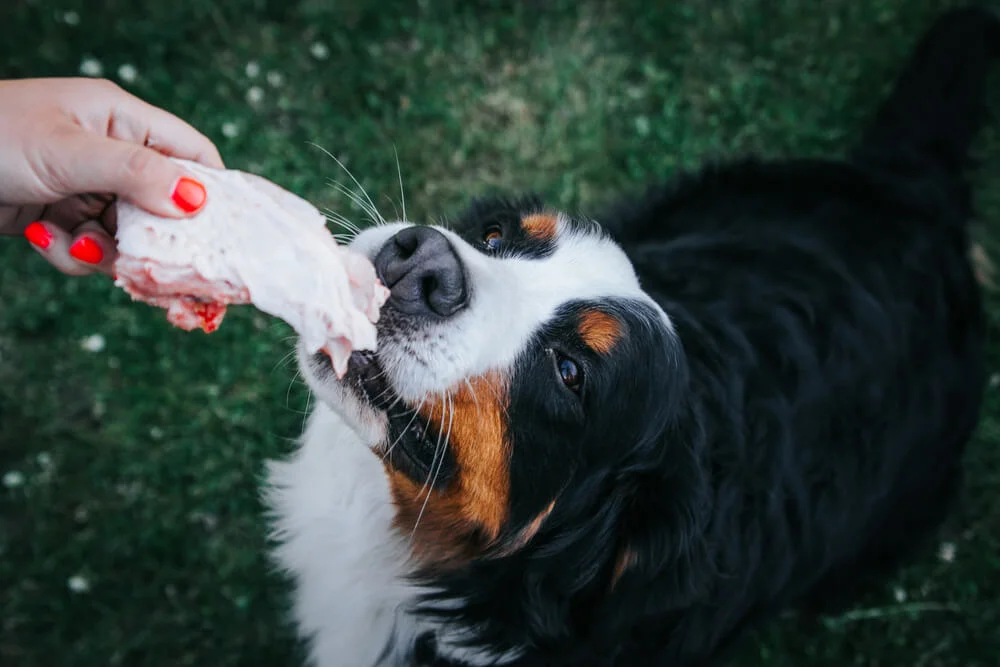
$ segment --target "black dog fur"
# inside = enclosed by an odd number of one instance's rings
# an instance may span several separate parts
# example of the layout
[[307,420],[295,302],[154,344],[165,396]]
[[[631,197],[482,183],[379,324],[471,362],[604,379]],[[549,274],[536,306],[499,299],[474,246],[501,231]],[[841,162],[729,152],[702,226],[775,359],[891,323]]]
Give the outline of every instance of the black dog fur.
[[[982,87],[1000,43],[1000,21],[993,11],[965,8],[945,14],[928,32],[858,147],[844,160],[739,161],[685,176],[597,218],[629,254],[644,287],[672,318],[680,347],[675,350],[637,350],[629,363],[659,365],[659,384],[646,390],[656,401],[621,402],[607,411],[612,423],[657,425],[653,435],[590,459],[534,543],[512,558],[478,560],[470,567],[432,578],[443,599],[462,599],[465,605],[446,614],[477,628],[476,644],[532,647],[516,664],[521,667],[701,666],[717,663],[745,629],[788,608],[822,609],[872,579],[889,573],[940,525],[960,484],[963,450],[977,424],[984,384],[984,318],[978,286],[968,259],[971,194],[963,173],[982,114]],[[428,636],[416,652],[418,664],[445,665]]]

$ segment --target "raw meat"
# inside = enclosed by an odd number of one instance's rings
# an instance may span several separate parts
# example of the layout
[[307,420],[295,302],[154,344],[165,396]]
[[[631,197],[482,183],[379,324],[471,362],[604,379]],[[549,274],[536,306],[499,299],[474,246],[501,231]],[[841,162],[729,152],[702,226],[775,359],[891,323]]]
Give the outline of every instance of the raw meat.
[[115,264],[115,283],[135,299],[167,309],[167,319],[182,330],[200,328],[209,333],[218,328],[229,304],[249,304],[292,325],[309,352],[326,351],[337,374],[342,377],[352,350],[375,350],[378,312],[390,294],[377,278],[370,260],[337,244],[326,226],[326,219],[313,205],[259,177],[233,170],[218,170],[176,159],[205,185],[208,197],[205,207],[195,216],[181,220],[160,218],[122,201],[117,204],[117,239],[119,254]]

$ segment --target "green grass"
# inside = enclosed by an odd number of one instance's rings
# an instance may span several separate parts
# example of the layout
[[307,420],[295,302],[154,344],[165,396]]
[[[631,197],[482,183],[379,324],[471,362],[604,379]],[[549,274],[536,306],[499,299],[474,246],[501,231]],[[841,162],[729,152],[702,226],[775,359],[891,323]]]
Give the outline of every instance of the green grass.
[[[328,183],[346,177],[311,141],[343,158],[388,216],[399,204],[395,149],[402,169],[408,215],[419,220],[443,219],[472,194],[498,188],[537,190],[570,210],[585,210],[708,157],[755,151],[770,155],[837,155],[856,136],[920,31],[948,3],[931,0],[740,0],[492,2],[264,1],[63,0],[58,11],[42,0],[16,0],[0,4],[0,77],[76,74],[83,58],[97,57],[111,78],[123,63],[136,67],[140,77],[127,88],[191,121],[217,141],[229,166],[252,170],[360,221],[363,215]],[[209,337],[170,329],[160,311],[132,303],[103,279],[63,279],[16,239],[0,241],[0,474],[21,473],[23,485],[0,489],[0,665],[35,667],[131,665],[295,665],[301,657],[285,619],[284,583],[268,568],[257,487],[263,459],[287,452],[301,427],[307,396],[287,359],[289,329],[243,308],[232,311],[221,330]],[[953,561],[942,560],[932,549],[849,615],[810,628],[788,618],[759,631],[742,647],[737,666],[991,666],[1000,660],[1000,395],[991,391],[979,434],[969,454],[967,491],[942,539],[955,545]],[[1000,241],[1000,133],[992,127],[979,143],[985,161],[978,173],[982,244],[995,251]],[[89,352],[80,342],[95,333],[104,337],[104,349]],[[246,91],[256,84],[265,92],[261,102],[249,105]],[[991,322],[1000,325],[1000,301],[990,296]],[[1000,340],[991,347],[990,362],[1000,372]],[[84,577],[90,590],[71,591],[72,577]],[[259,62],[261,75],[248,79],[246,63]],[[79,25],[66,25],[62,12],[77,11]],[[310,50],[317,41],[329,51],[321,61]],[[271,70],[284,77],[278,88],[265,80]],[[224,136],[225,124],[236,124],[237,137]]]

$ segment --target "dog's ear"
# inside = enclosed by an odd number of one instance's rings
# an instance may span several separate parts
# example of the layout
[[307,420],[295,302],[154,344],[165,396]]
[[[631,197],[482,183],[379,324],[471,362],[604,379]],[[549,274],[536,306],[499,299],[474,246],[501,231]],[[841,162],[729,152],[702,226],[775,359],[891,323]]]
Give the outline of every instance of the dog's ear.
[[646,465],[638,465],[621,473],[620,484],[624,498],[617,528],[617,544],[613,562],[607,574],[610,593],[630,588],[644,591],[642,598],[650,600],[660,613],[688,606],[704,594],[717,572],[717,565],[707,533],[712,503],[710,472],[698,454],[704,450],[696,434],[672,433],[666,435],[667,445],[659,445],[659,451],[668,451],[666,455],[648,458]]
[[[523,577],[510,590],[520,587],[522,599],[531,599],[530,613],[521,617],[528,625],[526,635],[534,642],[558,642],[564,637],[585,633],[596,645],[620,636],[638,619],[681,611],[707,596],[718,572],[712,546],[707,537],[711,506],[710,479],[694,453],[701,448],[673,443],[669,464],[660,460],[655,467],[575,482],[575,493],[567,492],[556,504],[552,514],[554,530],[541,529],[537,546],[531,545],[524,553]],[[567,518],[555,515],[573,507],[576,497],[580,511]],[[600,497],[601,503],[587,506],[586,500]]]
[[[658,612],[687,607],[704,593],[716,571],[713,555],[705,532],[708,520],[708,501],[701,489],[685,480],[645,482],[631,496],[620,523],[618,544],[609,574],[609,588],[612,593],[627,587],[640,587],[649,592],[651,585],[657,592],[649,597],[656,600]],[[664,483],[677,485],[673,488],[664,488]]]

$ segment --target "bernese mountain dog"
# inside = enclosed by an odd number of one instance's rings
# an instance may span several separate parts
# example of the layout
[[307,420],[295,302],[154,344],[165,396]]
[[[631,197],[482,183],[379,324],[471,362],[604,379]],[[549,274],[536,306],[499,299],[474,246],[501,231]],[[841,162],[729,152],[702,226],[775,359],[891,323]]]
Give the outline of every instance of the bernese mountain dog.
[[862,138],[844,159],[743,160],[704,168],[587,220],[555,210],[534,197],[477,201],[448,228],[404,222],[366,228],[351,245],[371,258],[391,295],[379,321],[377,353],[354,353],[345,379],[338,381],[324,357],[300,354],[300,366],[318,402],[295,454],[269,466],[265,500],[273,514],[276,561],[294,582],[294,617],[316,667],[367,667],[403,665],[557,667],[697,667],[718,662],[746,628],[788,609],[818,609],[889,572],[941,523],[959,484],[962,453],[976,426],[984,387],[984,313],[969,254],[970,188],[962,174],[981,118],[987,75],[1000,43],[1000,17],[987,9],[951,10],[933,25]]

